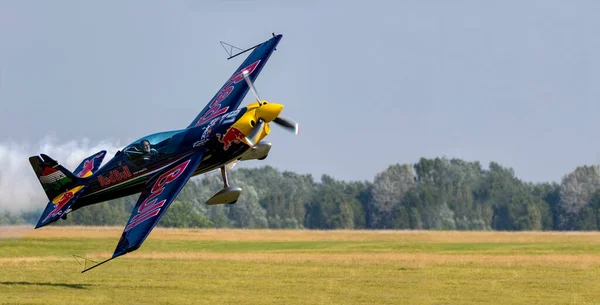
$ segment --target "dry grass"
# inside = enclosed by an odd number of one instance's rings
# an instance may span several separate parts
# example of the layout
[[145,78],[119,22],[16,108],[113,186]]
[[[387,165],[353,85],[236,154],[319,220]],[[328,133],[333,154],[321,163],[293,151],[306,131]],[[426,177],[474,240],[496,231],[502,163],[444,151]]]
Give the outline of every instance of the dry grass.
[[[230,241],[366,241],[394,241],[448,243],[525,243],[548,242],[571,242],[600,243],[600,232],[506,232],[484,231],[430,231],[408,230],[313,230],[229,229],[192,229],[154,228],[149,238],[160,240],[207,240]],[[20,237],[39,238],[119,238],[123,231],[123,227],[85,227],[81,226],[61,227],[47,227],[35,230],[28,226],[9,226],[0,228],[0,238],[16,238]]]
[[[343,264],[347,265],[396,264],[422,268],[427,266],[440,265],[467,265],[505,267],[548,266],[566,268],[583,268],[600,267],[600,256],[592,255],[541,255],[537,256],[527,255],[463,255],[400,253],[383,253],[363,254],[359,253],[347,254],[301,253],[224,253],[202,252],[147,252],[140,251],[127,254],[119,259],[183,260],[218,260],[242,262],[283,263],[306,263]],[[32,257],[18,257],[0,258],[0,265],[40,262],[74,261],[74,257],[64,256],[36,256]],[[90,259],[101,260],[110,257],[113,253],[105,252],[94,252],[85,256]]]
[[499,232],[358,231],[320,231],[212,229],[192,230],[156,228],[141,248],[84,274],[79,273],[83,267],[70,254],[78,254],[97,261],[110,257],[123,228],[119,227],[51,227],[33,231],[30,227],[0,227],[5,242],[0,243],[0,304],[235,304],[424,304],[600,304],[600,234],[579,232],[560,233],[532,232],[503,233]]
[[4,258],[0,258],[0,266],[5,265],[10,265],[23,263],[44,262],[52,262],[65,261],[72,260],[72,258],[65,257],[49,256],[37,256],[35,257],[16,257]]
[[[436,265],[467,265],[511,267],[540,266],[549,266],[565,268],[581,268],[600,267],[600,256],[590,255],[542,255],[538,256],[524,255],[457,255],[435,254],[397,253],[349,254],[297,253],[238,253],[184,252],[134,252],[122,257],[128,259],[210,260],[221,260],[243,262],[288,263],[302,263],[306,262],[332,264],[364,265],[379,264],[394,264],[409,265],[415,267],[422,267]],[[91,253],[87,258],[108,258],[113,253],[103,252]]]

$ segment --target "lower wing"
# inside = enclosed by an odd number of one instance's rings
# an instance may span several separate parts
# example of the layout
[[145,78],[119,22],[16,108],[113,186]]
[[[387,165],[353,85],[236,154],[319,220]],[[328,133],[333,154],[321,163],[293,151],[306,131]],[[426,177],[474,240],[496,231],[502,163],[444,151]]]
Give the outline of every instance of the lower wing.
[[196,152],[177,161],[160,172],[147,182],[139,198],[112,257],[109,259],[82,271],[82,273],[94,268],[117,257],[133,251],[139,248],[171,203],[188,180],[201,161],[205,151]]

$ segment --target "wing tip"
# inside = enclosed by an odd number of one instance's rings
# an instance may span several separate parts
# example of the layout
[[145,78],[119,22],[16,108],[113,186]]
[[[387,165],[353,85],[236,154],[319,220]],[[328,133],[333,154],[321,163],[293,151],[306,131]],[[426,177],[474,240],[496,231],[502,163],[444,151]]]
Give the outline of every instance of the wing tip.
[[101,262],[97,264],[85,269],[80,272],[83,273],[84,273],[101,265],[115,258],[114,256]]

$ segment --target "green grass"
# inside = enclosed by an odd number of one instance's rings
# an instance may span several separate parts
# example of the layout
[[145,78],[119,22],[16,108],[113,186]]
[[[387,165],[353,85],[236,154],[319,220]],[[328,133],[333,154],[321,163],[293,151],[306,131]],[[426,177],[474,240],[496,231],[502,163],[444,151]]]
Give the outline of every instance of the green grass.
[[[195,240],[154,240],[150,237],[143,245],[144,251],[177,252],[234,252],[238,253],[255,252],[284,253],[386,253],[392,252],[411,253],[495,255],[517,254],[526,255],[563,254],[600,254],[600,244],[564,243],[553,243],[549,242],[531,243],[427,243],[413,241],[409,242],[403,241],[398,242],[386,241],[369,242],[347,241],[297,241],[293,242],[273,241],[217,241]],[[0,242],[0,257],[73,255],[82,255],[88,252],[113,252],[119,239],[111,238],[98,239],[70,238],[53,239],[49,238],[33,238],[25,240],[9,239]]]
[[[278,234],[285,235],[287,231],[258,231],[265,236],[265,240],[246,238],[257,231],[247,230],[220,232],[216,230],[205,230],[211,238],[189,236],[185,239],[174,239],[161,235],[151,235],[140,249],[83,274],[72,254],[84,256],[97,260],[110,256],[119,238],[43,237],[30,234],[22,238],[11,237],[0,240],[0,304],[319,304],[600,304],[600,240],[598,235],[575,236],[570,243],[565,235],[545,236],[543,242],[499,240],[495,233],[478,237],[478,242],[466,242],[462,232],[443,239],[431,239],[443,232],[420,232],[419,236],[409,236],[411,232],[399,232],[382,240],[378,235],[361,232],[345,232],[361,236],[355,240],[335,240],[335,231],[325,239],[316,232],[306,231],[293,238],[277,241]],[[63,232],[82,228],[59,228]]]

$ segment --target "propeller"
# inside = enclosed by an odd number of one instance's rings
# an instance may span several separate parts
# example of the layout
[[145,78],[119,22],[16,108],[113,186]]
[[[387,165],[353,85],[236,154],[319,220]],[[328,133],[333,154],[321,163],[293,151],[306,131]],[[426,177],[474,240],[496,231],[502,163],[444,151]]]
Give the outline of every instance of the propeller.
[[[270,104],[262,103],[260,98],[251,80],[250,80],[248,71],[244,70],[242,74],[251,91],[259,104],[259,108],[257,111],[258,121],[250,133],[246,138],[252,146],[256,144],[257,139],[261,132],[264,125],[265,124],[271,121],[283,128],[296,134],[298,134],[299,128],[299,124],[291,120],[278,116],[282,107],[276,106],[276,104]],[[276,113],[275,117],[271,116]]]
[[295,133],[297,135],[299,131],[299,124],[289,119],[283,118],[281,117],[277,117],[272,121],[277,124],[283,128]]
[[249,78],[249,74],[247,70],[244,70],[242,73],[245,80],[256,99],[260,106],[261,104],[262,106],[261,100],[253,84],[250,80]]
[[258,121],[250,133],[246,138],[246,139],[249,143],[251,147],[257,144],[258,138],[262,130],[265,123],[265,121],[261,118],[259,118]]

